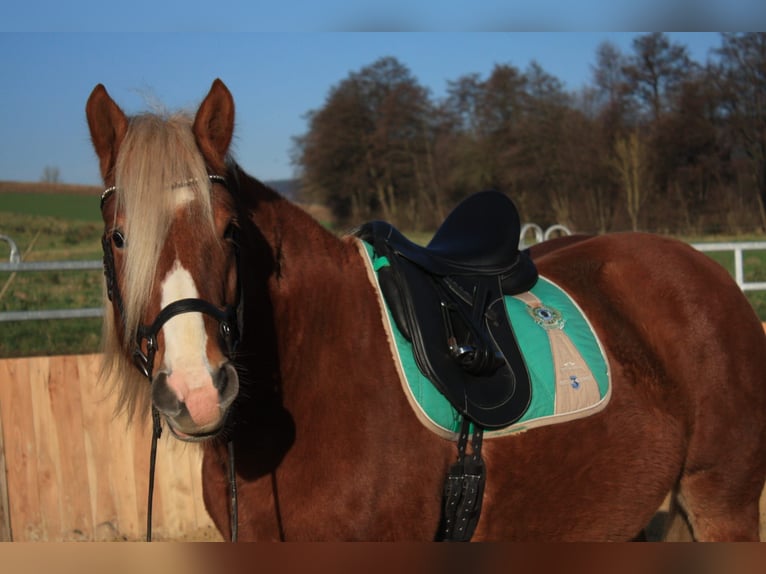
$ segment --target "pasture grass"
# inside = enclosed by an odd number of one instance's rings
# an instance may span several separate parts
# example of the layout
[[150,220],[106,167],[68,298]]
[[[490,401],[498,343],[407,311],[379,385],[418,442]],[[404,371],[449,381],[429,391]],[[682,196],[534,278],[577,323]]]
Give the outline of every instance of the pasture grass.
[[102,320],[98,318],[45,320],[20,322],[0,322],[0,329],[0,358],[56,355],[87,354],[99,352],[101,347],[101,340]]
[[101,217],[99,206],[99,200],[98,196],[75,194],[51,193],[3,192],[0,196],[0,212],[42,217],[46,216],[71,221],[78,221],[101,222]]
[[[5,194],[0,194],[0,233],[12,237],[25,261],[93,260],[101,257],[100,240],[102,230],[99,221],[90,221],[73,210],[55,216],[24,213],[30,203],[2,202]],[[0,272],[0,311],[67,309],[98,307],[102,304],[102,271]],[[0,322],[0,357],[71,354],[97,352],[100,346],[101,332],[101,319],[67,319],[60,320]],[[0,245],[0,260],[8,261],[10,252],[8,244],[3,241]],[[12,212],[19,205],[20,212]],[[84,196],[72,196],[79,199]]]
[[[58,260],[92,260],[101,258],[100,238],[102,231],[96,196],[76,194],[47,194],[2,192],[0,196],[0,234],[8,235],[16,241],[25,261]],[[102,303],[103,274],[100,270],[80,271],[0,273],[0,311],[99,307]],[[66,319],[59,321],[0,322],[0,357],[86,353],[98,352],[101,338],[101,319]],[[747,251],[744,257],[745,280],[750,281],[766,281],[766,251]],[[760,318],[766,322],[766,292],[746,292],[747,296]],[[732,252],[706,253],[733,274],[734,261]],[[760,240],[760,237],[695,237],[683,239],[689,242]],[[425,244],[430,240],[431,233],[407,234],[415,242]],[[0,242],[0,260],[8,261],[9,249],[5,242]]]

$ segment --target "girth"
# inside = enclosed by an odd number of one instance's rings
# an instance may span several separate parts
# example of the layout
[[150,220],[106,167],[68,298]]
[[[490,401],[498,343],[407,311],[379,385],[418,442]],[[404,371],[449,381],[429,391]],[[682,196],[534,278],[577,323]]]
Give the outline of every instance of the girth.
[[505,308],[503,296],[529,290],[537,280],[537,271],[527,254],[518,250],[519,219],[514,205],[504,194],[489,191],[473,195],[454,209],[425,248],[410,242],[389,224],[382,222],[370,222],[356,231],[358,236],[372,245],[377,255],[388,260],[389,265],[379,269],[379,284],[398,328],[412,344],[414,357],[419,368],[464,416],[485,428],[498,428],[511,424],[520,418],[528,407],[531,394],[529,377]]

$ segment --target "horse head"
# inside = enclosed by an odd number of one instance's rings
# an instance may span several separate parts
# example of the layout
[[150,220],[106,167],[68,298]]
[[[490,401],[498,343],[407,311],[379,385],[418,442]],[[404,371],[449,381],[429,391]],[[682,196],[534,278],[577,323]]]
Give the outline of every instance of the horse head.
[[234,126],[234,105],[230,92],[220,80],[216,80],[194,116],[150,114],[127,117],[101,84],[93,90],[86,107],[87,120],[106,190],[102,195],[103,241],[106,282],[105,354],[106,370],[119,372],[121,404],[131,413],[150,402],[179,439],[202,440],[219,434],[240,388],[238,374],[232,362],[239,339],[241,310],[237,242],[239,222],[228,153]]

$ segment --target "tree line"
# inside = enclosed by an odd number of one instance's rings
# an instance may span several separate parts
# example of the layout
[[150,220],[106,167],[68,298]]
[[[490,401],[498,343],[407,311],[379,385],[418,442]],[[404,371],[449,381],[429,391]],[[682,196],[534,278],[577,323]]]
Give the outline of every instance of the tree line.
[[562,82],[533,61],[523,70],[511,64],[496,64],[486,79],[472,73],[448,82],[445,98],[435,99],[402,62],[386,56],[355,72],[332,87],[322,107],[307,114],[308,132],[294,139],[293,160],[301,182],[301,199],[329,206],[340,225],[354,224],[379,217],[407,229],[433,229],[459,200],[476,191],[494,187],[513,198],[523,219],[546,226],[558,222],[580,232],[604,232],[628,229],[690,234],[755,232],[766,230],[766,33],[724,33],[704,63],[691,60],[687,46],[672,41],[664,32],[636,36],[627,54],[608,41],[597,46],[590,82],[575,91],[567,91]]

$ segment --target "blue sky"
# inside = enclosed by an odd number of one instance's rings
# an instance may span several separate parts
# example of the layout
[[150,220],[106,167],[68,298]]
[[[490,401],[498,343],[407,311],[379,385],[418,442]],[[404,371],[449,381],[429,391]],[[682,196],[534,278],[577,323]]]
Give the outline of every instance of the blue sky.
[[158,31],[228,32],[275,31],[477,31],[573,31],[659,29],[708,30],[758,29],[764,23],[766,4],[761,0],[403,0],[126,0],[19,0],[5,2],[0,9],[0,31]]
[[[7,30],[0,33],[0,180],[38,181],[45,166],[58,167],[63,182],[98,184],[97,163],[90,146],[84,114],[85,100],[96,83],[102,83],[128,114],[144,110],[148,102],[159,101],[171,109],[195,107],[216,77],[223,79],[233,93],[237,107],[237,131],[234,152],[241,166],[263,180],[290,178],[293,172],[289,159],[292,137],[306,132],[305,113],[322,106],[329,89],[350,74],[382,56],[396,56],[435,97],[443,96],[448,81],[475,72],[485,77],[496,63],[509,63],[523,69],[534,59],[573,91],[590,80],[597,44],[609,39],[627,53],[634,33],[600,32],[473,32],[404,33],[276,32],[242,32],[228,33],[199,31],[184,23],[176,25],[180,32],[45,32],[46,18],[24,28],[19,13],[13,26],[4,20]],[[672,33],[672,39],[687,45],[693,58],[704,63],[709,49],[720,44],[718,33]],[[58,30],[74,29],[75,24],[62,15]],[[307,2],[299,21],[311,14],[315,4]],[[86,19],[79,22],[83,30],[99,27]],[[212,13],[209,27],[214,30],[221,24]],[[195,0],[184,4],[187,8],[200,4]],[[145,0],[132,3],[132,11]],[[10,10],[28,10],[18,6]]]

